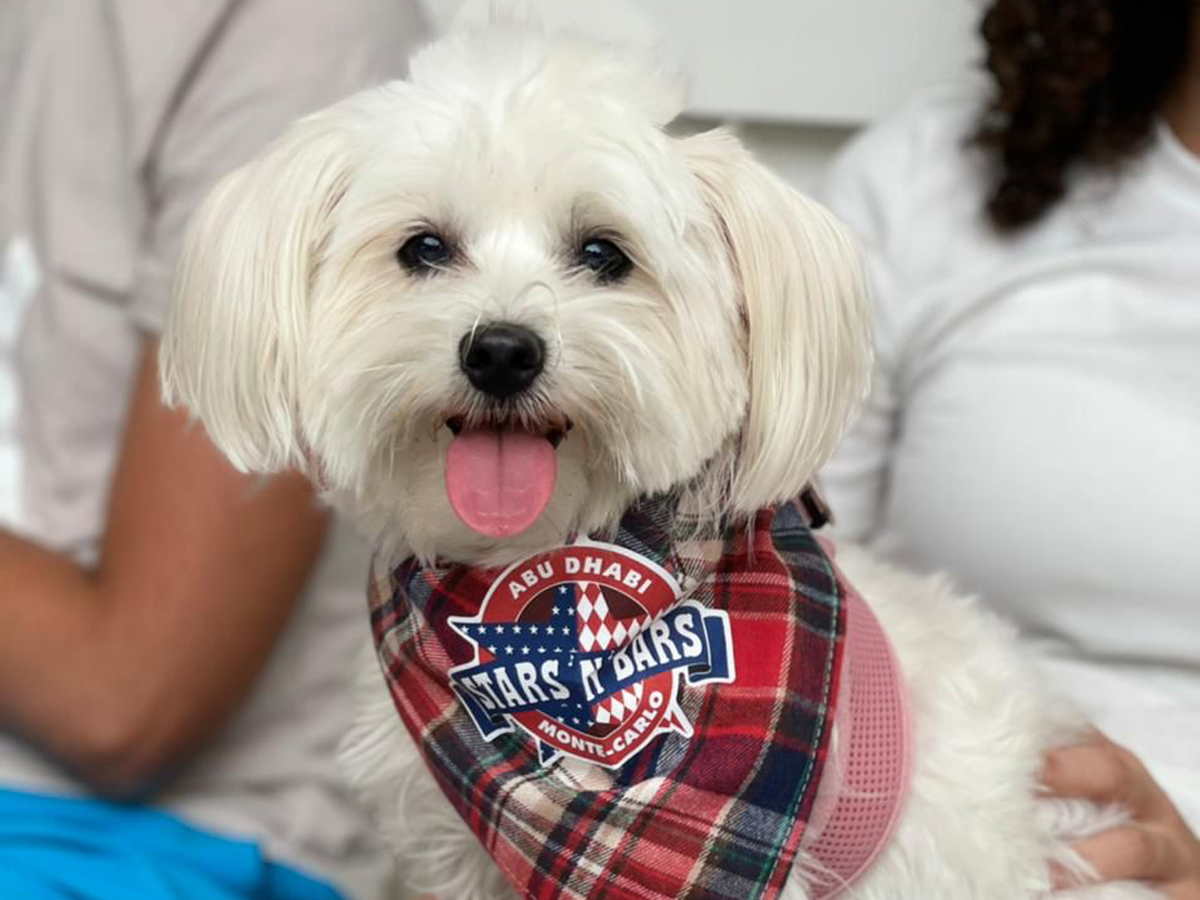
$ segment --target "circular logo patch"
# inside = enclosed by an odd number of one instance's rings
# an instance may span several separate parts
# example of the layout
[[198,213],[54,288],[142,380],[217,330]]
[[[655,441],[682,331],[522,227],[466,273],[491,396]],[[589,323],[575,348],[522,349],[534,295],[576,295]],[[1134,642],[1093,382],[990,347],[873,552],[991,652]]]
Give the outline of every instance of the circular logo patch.
[[676,702],[680,676],[690,684],[733,681],[733,658],[728,615],[680,598],[681,590],[670,574],[649,560],[615,545],[589,542],[562,547],[527,559],[504,571],[489,588],[475,617],[449,619],[450,625],[475,647],[475,660],[450,670],[451,683],[486,740],[519,727],[537,741],[544,765],[566,755],[608,767],[620,767],[658,734],[673,731],[689,737],[693,730]]

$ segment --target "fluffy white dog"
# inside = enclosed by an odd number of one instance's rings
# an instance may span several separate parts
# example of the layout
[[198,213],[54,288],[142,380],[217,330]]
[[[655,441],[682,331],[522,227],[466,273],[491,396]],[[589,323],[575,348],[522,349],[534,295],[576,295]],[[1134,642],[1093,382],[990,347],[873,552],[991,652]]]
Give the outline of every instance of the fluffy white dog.
[[[865,392],[871,343],[855,245],[831,216],[772,176],[723,130],[676,138],[663,129],[681,108],[674,81],[619,50],[513,23],[458,32],[416,56],[410,79],[363,93],[299,122],[260,158],[223,181],[198,215],[187,244],[162,358],[166,394],[202,419],[215,443],[244,471],[267,473],[304,467],[377,546],[386,569],[408,557],[503,567],[585,535],[611,535],[625,511],[640,498],[673,492],[698,521],[737,522],[800,495],[836,443]],[[1043,752],[1080,734],[1076,715],[1048,696],[1016,649],[1009,629],[938,579],[915,578],[845,547],[836,562],[873,608],[902,668],[913,744],[908,789],[882,850],[842,895],[857,900],[1018,900],[1047,894],[1053,867],[1080,870],[1067,842],[1112,824],[1121,813],[1045,798],[1035,787]],[[398,854],[407,887],[454,900],[507,896],[512,888],[445,796],[401,721],[373,653],[363,671],[364,705],[345,757]],[[793,900],[830,895],[819,885],[829,868],[804,838],[780,896]],[[1112,884],[1071,893],[1091,900],[1158,896],[1140,885]],[[599,767],[562,759],[544,777],[582,786]]]

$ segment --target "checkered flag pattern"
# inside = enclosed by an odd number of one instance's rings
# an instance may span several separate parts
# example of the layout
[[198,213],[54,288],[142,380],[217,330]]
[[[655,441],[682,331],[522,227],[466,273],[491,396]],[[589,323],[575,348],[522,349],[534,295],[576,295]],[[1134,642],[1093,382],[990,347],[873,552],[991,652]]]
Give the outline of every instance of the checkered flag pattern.
[[599,584],[591,582],[577,582],[577,621],[580,649],[585,652],[594,652],[616,649],[626,644],[651,621],[649,615],[619,620],[614,617]]
[[[651,617],[645,614],[625,619],[617,619],[610,609],[600,585],[592,582],[578,582],[576,611],[580,650],[587,652],[614,650],[626,645],[651,621]],[[592,706],[592,717],[599,724],[620,723],[636,711],[643,694],[643,684],[638,682]]]
[[596,704],[592,708],[593,719],[599,724],[620,723],[629,715],[633,714],[637,709],[643,695],[643,685],[641,681],[636,683]]

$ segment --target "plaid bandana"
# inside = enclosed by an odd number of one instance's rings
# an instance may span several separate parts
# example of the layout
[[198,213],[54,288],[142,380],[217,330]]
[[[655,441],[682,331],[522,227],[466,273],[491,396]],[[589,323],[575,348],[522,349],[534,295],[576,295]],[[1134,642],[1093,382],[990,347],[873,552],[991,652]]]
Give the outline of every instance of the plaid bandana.
[[581,540],[501,569],[427,567],[410,558],[392,571],[377,571],[369,594],[376,647],[398,711],[444,792],[522,897],[544,900],[753,900],[777,897],[789,873],[817,793],[832,724],[846,621],[837,571],[811,532],[806,516],[818,515],[808,497],[759,512],[752,523],[680,540],[676,504],[670,497],[643,500],[626,514],[612,543]]

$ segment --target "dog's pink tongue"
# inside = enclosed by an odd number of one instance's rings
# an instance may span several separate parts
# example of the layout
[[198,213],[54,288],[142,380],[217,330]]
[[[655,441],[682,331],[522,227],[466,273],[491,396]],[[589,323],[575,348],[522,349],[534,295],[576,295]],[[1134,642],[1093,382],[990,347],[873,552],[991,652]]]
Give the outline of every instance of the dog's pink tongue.
[[555,449],[543,435],[514,429],[477,428],[464,430],[452,440],[446,458],[446,486],[451,506],[462,521],[475,531],[492,538],[501,538],[522,532],[533,524],[549,502],[555,486],[557,462]]

